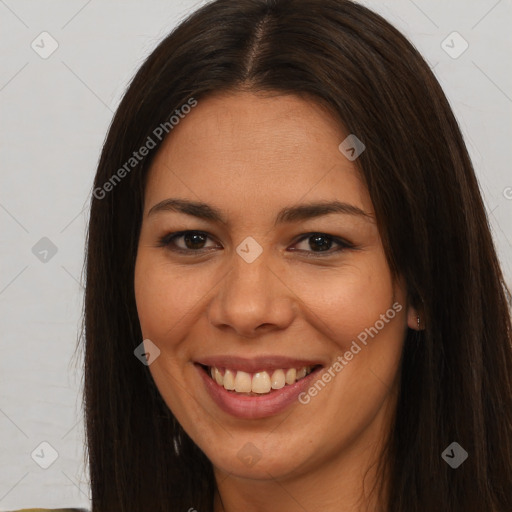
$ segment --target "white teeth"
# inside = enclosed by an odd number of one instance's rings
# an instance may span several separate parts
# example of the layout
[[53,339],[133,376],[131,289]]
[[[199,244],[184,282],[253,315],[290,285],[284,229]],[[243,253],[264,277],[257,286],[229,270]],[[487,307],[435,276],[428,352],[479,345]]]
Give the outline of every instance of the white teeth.
[[223,385],[226,390],[235,390],[235,376],[233,372],[227,369],[225,371]]
[[241,371],[237,371],[234,384],[235,384],[235,390],[240,393],[245,392],[251,392],[252,387],[251,378],[251,374]]
[[223,380],[224,380],[223,376],[220,371],[216,368],[214,368],[214,378],[219,385],[222,386],[223,384]]
[[280,389],[284,387],[285,385],[285,374],[283,370],[282,369],[278,369],[273,372],[270,381],[271,379],[271,385],[272,389]]
[[263,371],[264,372],[259,372],[254,374],[252,378],[252,392],[261,394],[270,392],[271,388],[271,383],[270,378],[267,372]]
[[296,380],[300,380],[301,378],[305,377],[307,373],[307,368],[305,367],[303,367],[298,370],[297,369],[296,376]]
[[219,386],[223,386],[226,390],[235,391],[239,393],[251,393],[264,394],[268,393],[272,390],[282,389],[285,385],[290,385],[310,374],[312,370],[311,366],[306,367],[285,369],[276,369],[270,374],[266,371],[262,371],[252,374],[242,371],[225,369],[223,374],[217,367],[210,367],[210,374],[212,378]]
[[291,368],[286,371],[285,379],[286,383],[286,384],[290,385],[294,383],[296,380],[296,373],[297,373],[295,368]]

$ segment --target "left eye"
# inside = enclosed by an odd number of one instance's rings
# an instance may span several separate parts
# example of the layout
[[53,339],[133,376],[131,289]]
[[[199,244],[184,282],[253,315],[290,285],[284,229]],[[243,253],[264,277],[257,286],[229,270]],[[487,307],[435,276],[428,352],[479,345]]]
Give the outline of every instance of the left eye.
[[[158,246],[167,248],[172,251],[189,254],[202,252],[204,250],[219,247],[214,245],[209,247],[205,247],[206,240],[211,238],[207,233],[198,231],[180,231],[182,232],[171,233],[160,238]],[[315,257],[324,255],[317,253],[327,253],[326,256],[345,249],[352,248],[355,246],[344,240],[325,233],[309,233],[302,236],[295,244],[296,245],[305,242],[314,250],[297,249],[295,248],[291,251],[299,251],[302,253],[307,253],[314,254]],[[176,244],[181,238],[184,243],[184,247]],[[331,250],[333,244],[339,245],[337,250]]]
[[[322,252],[329,252],[328,255],[333,254],[331,253],[354,247],[350,243],[346,242],[346,241],[328,234],[322,233],[309,233],[300,238],[297,243],[302,243],[300,242],[306,241],[308,245],[312,248],[317,248],[318,250],[309,251],[307,250],[304,252],[311,252],[315,253]],[[330,251],[333,243],[338,245],[338,249],[334,251]],[[301,248],[297,250],[303,251]]]

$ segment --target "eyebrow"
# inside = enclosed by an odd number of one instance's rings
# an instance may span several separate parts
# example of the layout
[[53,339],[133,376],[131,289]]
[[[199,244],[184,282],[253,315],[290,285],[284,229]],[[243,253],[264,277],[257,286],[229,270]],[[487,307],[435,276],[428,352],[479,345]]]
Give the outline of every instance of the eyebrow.
[[[374,223],[374,215],[371,214],[354,205],[347,203],[335,200],[333,201],[324,201],[307,203],[294,206],[288,206],[279,211],[273,226],[286,223],[292,223],[314,218],[334,213],[341,214],[346,214],[360,217]],[[162,212],[166,212],[170,211],[179,212],[205,220],[219,223],[228,224],[224,214],[222,211],[205,203],[184,199],[170,198],[162,201],[154,205],[148,212],[147,216]]]

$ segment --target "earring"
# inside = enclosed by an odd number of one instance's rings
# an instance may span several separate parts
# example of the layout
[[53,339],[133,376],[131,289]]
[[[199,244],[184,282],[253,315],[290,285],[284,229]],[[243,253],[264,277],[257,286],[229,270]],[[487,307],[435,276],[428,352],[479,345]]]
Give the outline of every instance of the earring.
[[417,315],[417,319],[418,331],[421,330],[420,327],[420,317],[421,316]]

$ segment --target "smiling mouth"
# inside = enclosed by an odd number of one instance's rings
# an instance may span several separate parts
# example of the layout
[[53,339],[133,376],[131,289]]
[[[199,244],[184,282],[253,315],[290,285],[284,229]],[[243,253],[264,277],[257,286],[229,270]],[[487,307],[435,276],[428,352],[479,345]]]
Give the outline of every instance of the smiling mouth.
[[218,368],[214,366],[201,365],[200,366],[210,378],[220,386],[236,395],[255,396],[267,395],[275,391],[294,384],[322,366],[321,364],[296,368],[288,368],[276,369],[268,371],[264,370],[252,373],[228,368]]

